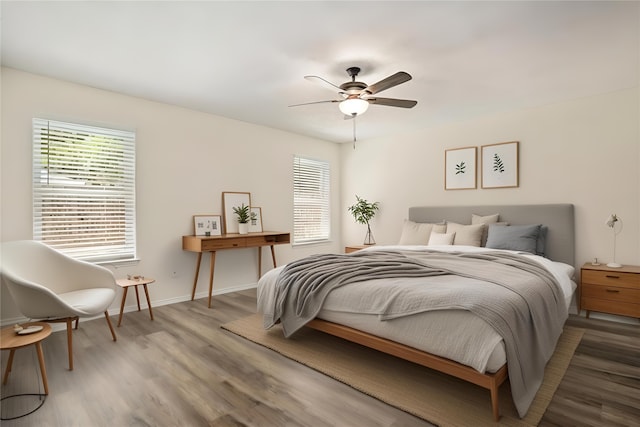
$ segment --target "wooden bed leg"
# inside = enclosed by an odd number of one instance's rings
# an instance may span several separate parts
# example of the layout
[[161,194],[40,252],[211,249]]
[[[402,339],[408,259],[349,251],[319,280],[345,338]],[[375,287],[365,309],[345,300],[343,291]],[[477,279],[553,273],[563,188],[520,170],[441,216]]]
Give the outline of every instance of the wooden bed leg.
[[492,409],[493,413],[494,421],[498,422],[500,418],[499,409],[499,396],[498,391],[500,386],[496,384],[492,384],[492,386],[490,389],[491,397]]

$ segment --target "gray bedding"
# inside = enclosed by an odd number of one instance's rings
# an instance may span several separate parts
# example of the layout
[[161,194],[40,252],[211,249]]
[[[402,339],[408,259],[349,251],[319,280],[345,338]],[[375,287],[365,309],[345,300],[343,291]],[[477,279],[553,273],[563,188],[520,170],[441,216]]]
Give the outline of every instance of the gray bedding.
[[290,263],[280,274],[276,285],[277,293],[273,316],[265,316],[265,328],[281,320],[285,335],[289,336],[318,314],[325,298],[332,289],[365,280],[400,277],[425,277],[443,275],[454,275],[476,279],[473,286],[458,287],[430,285],[429,298],[425,300],[399,303],[391,290],[385,304],[378,309],[381,320],[414,314],[421,311],[455,309],[468,310],[490,324],[504,340],[514,401],[521,416],[525,414],[541,383],[545,364],[551,356],[567,315],[564,297],[554,276],[539,264],[516,254],[499,252],[483,253],[447,253],[428,251],[390,251],[365,251],[344,255],[328,254],[316,255]]

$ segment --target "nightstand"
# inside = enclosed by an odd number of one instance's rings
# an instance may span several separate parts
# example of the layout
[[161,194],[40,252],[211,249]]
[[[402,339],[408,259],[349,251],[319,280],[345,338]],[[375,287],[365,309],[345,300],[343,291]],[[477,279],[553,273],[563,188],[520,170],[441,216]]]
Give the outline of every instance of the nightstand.
[[351,253],[374,245],[351,245],[345,247],[345,253]]
[[624,265],[620,268],[612,268],[605,265],[594,265],[587,263],[581,268],[580,303],[579,309],[585,309],[587,318],[589,317],[590,311],[596,311],[606,313],[640,318],[640,266]]

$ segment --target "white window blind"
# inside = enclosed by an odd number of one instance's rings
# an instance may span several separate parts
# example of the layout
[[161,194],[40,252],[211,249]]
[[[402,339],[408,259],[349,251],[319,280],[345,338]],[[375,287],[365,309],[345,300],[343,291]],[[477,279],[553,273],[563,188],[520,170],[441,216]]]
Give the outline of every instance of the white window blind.
[[309,243],[328,240],[330,233],[330,168],[328,162],[316,160],[295,156],[293,165],[294,177],[294,244]]
[[39,240],[75,258],[93,262],[130,260],[136,257],[135,224],[135,134],[131,132],[39,119],[33,121],[33,234],[35,240]]

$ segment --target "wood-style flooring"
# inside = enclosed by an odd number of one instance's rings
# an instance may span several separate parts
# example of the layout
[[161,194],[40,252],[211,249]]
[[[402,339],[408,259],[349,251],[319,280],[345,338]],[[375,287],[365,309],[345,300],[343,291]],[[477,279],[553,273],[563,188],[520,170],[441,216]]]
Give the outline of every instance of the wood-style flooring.
[[[68,371],[65,331],[55,332],[43,342],[50,392],[42,407],[30,415],[1,423],[3,427],[20,426],[251,426],[426,426],[430,424],[372,398],[326,376],[221,329],[219,325],[255,312],[256,302],[255,289],[213,297],[212,309],[206,307],[206,298],[154,308],[154,321],[150,320],[147,311],[125,313],[121,327],[117,328],[118,342],[112,341],[104,318],[83,322],[74,334],[74,371]],[[540,425],[547,426],[640,426],[640,326],[603,321],[572,316],[567,323],[587,329],[568,370]],[[33,346],[17,351],[7,385],[2,385],[2,397],[23,393],[33,393],[42,389],[35,350]],[[6,418],[26,411],[37,403],[36,397],[10,398],[2,402],[2,417]],[[6,365],[9,352],[2,352],[2,370]]]

